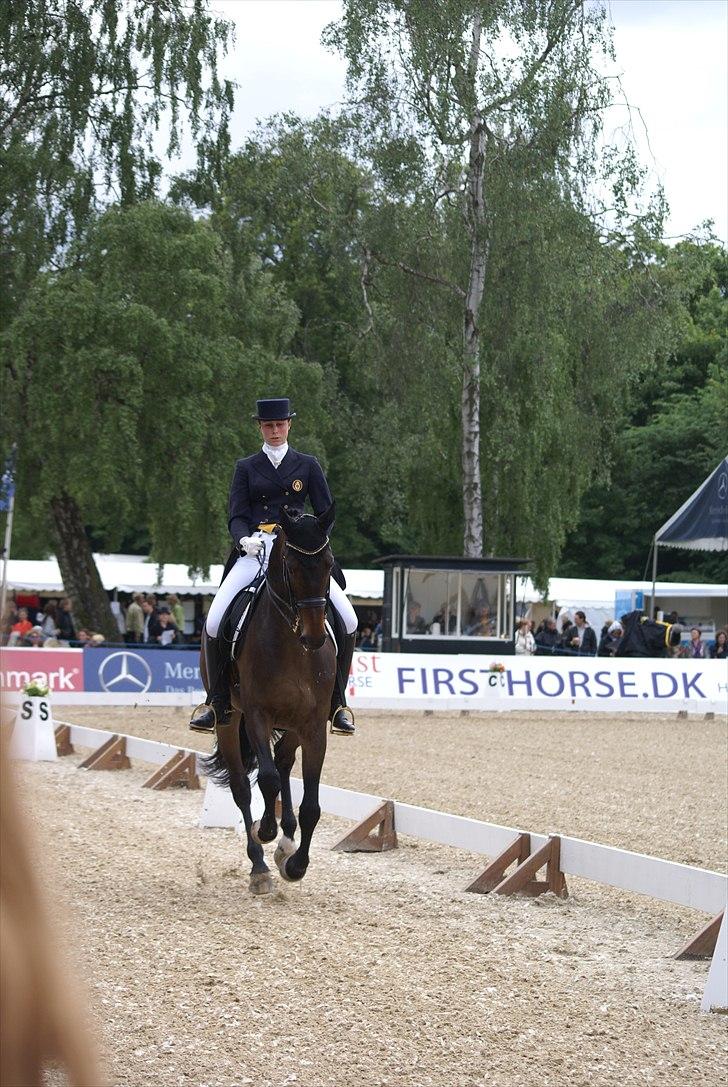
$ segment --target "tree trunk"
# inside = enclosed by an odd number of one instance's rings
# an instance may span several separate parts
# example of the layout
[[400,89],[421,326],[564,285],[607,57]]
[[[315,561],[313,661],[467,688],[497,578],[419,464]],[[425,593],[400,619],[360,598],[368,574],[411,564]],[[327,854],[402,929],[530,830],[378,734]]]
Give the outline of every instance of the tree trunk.
[[57,544],[57,558],[66,594],[71,598],[76,622],[91,632],[102,633],[108,641],[118,641],[120,637],[119,630],[95,563],[78,505],[67,493],[50,500]]
[[[480,344],[479,315],[483,297],[488,253],[483,190],[486,138],[483,116],[476,110],[471,123],[469,158],[465,195],[465,217],[471,244],[469,277],[464,308],[463,337],[463,367],[461,407],[464,528],[463,553],[466,557],[481,557],[483,553],[483,520],[480,460]],[[477,94],[476,84],[480,49],[481,19],[475,16],[468,76],[475,98]]]

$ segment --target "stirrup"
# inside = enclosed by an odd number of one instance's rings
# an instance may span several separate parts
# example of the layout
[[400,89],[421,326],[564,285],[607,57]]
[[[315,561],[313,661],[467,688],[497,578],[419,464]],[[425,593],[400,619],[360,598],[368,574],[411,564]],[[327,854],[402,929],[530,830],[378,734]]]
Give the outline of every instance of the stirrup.
[[[189,723],[189,729],[207,733],[213,732],[217,726],[218,720],[217,712],[214,705],[210,703],[205,702],[198,705],[195,709]],[[212,723],[199,723],[198,713],[202,718],[204,712],[211,712],[213,716]]]
[[[354,715],[350,708],[344,705],[340,705],[331,716],[330,731],[333,734],[342,734],[349,735],[355,733],[355,720]],[[336,719],[342,713],[346,719],[346,725],[335,724]]]

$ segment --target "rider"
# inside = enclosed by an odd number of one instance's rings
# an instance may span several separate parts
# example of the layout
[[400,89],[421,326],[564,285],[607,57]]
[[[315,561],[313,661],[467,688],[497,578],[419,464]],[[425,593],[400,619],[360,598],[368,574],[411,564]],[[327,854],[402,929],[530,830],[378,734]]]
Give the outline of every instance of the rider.
[[[303,513],[307,496],[316,515],[323,513],[333,503],[330,491],[321,467],[315,457],[298,452],[288,445],[288,437],[295,412],[291,412],[288,398],[257,400],[256,418],[263,440],[262,450],[236,462],[229,498],[229,528],[239,555],[227,573],[209,609],[202,636],[208,680],[207,701],[203,712],[192,717],[189,727],[201,731],[212,731],[217,721],[223,722],[230,708],[230,694],[223,648],[218,637],[219,627],[228,605],[241,590],[251,583],[262,567],[266,570],[280,511]],[[330,599],[345,627],[346,635],[337,649],[337,680],[333,692],[330,718],[332,731],[348,734],[355,732],[353,715],[346,705],[346,686],[353,656],[357,619],[355,611],[343,590],[332,577],[330,584]]]

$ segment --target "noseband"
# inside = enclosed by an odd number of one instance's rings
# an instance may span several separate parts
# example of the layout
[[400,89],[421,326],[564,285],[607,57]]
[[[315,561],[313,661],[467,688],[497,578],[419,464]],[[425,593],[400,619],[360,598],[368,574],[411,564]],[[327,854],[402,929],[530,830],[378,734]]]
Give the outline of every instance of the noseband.
[[[294,634],[297,634],[300,626],[300,620],[299,609],[307,607],[324,609],[328,599],[328,595],[320,597],[298,598],[294,596],[289,570],[284,555],[282,560],[283,576],[288,596],[287,601],[272,589],[269,577],[266,581],[266,586],[276,608],[285,620],[290,624]],[[284,547],[289,548],[301,554],[310,556],[319,554],[330,544],[328,535],[323,543],[316,549],[309,550],[293,544],[286,539]]]

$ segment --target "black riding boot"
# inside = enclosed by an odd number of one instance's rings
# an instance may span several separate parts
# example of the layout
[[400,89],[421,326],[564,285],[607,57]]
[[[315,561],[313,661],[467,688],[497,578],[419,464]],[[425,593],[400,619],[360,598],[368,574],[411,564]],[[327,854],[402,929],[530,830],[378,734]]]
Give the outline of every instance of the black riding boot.
[[213,732],[216,724],[224,723],[230,711],[230,693],[226,655],[218,638],[209,637],[203,628],[202,640],[207,676],[207,701],[202,711],[193,715],[189,725],[190,729],[205,732]]
[[341,638],[337,659],[336,680],[332,697],[331,708],[331,731],[343,734],[351,734],[355,733],[354,715],[346,703],[346,689],[352,661],[356,636],[355,634],[348,634]]

